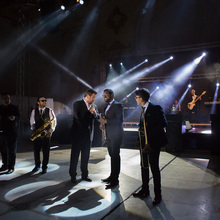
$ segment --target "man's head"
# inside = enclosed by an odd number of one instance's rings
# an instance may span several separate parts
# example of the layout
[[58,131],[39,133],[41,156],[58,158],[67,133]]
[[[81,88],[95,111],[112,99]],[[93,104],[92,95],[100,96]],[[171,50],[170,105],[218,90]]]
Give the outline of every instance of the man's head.
[[193,95],[195,95],[195,90],[193,88],[191,91],[192,96]]
[[150,93],[148,89],[142,88],[135,91],[135,93],[136,97],[135,97],[137,104],[138,105],[142,105],[142,106],[148,101],[150,97]]
[[5,106],[9,105],[11,103],[11,99],[9,94],[7,93],[2,93],[1,95],[2,105]]
[[47,101],[44,96],[41,96],[37,98],[37,103],[40,109],[41,108],[42,109],[46,107]]
[[88,91],[87,89],[84,95],[84,99],[87,103],[92,104],[95,100],[97,92],[96,91],[92,89],[88,89]]
[[103,93],[103,95],[105,102],[109,102],[108,103],[112,101],[114,97],[114,93],[113,90],[109,89],[105,89]]

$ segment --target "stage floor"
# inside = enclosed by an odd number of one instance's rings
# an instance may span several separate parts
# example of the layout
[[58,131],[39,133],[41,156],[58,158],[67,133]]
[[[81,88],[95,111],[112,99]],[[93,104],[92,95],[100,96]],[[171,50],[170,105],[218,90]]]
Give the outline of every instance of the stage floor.
[[188,219],[197,220],[220,220],[220,161],[219,157],[212,157],[208,155],[191,154],[185,153],[178,155],[179,156],[161,151],[160,164],[162,180],[162,192],[163,200],[158,206],[152,206],[152,199],[154,198],[152,178],[150,182],[150,188],[151,196],[145,199],[134,198],[131,194],[141,187],[141,180],[139,160],[139,151],[134,149],[121,149],[121,170],[119,187],[112,190],[105,190],[105,184],[101,182],[101,178],[106,178],[109,174],[109,157],[106,148],[100,147],[92,148],[89,164],[89,176],[93,182],[80,181],[80,171],[77,177],[79,181],[77,185],[73,186],[68,173],[69,166],[70,150],[68,147],[54,146],[51,151],[50,156],[50,161],[47,174],[42,175],[39,173],[32,174],[31,171],[34,167],[33,158],[32,146],[29,146],[30,150],[26,152],[17,153],[17,161],[14,173],[8,175],[3,173],[0,176],[0,220],[9,220],[20,219],[24,220],[69,219],[112,219],[138,219],[175,220],[173,219],[184,220]]

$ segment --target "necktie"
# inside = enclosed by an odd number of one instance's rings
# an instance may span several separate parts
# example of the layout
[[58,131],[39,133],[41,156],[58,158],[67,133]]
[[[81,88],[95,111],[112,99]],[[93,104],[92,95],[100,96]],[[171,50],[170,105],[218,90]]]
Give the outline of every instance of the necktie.
[[41,108],[40,113],[41,118],[43,118],[43,110]]

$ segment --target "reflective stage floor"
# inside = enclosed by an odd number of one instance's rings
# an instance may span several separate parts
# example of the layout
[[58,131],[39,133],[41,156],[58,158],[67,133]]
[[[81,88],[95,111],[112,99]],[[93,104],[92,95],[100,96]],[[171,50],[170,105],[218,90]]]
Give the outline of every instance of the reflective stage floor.
[[161,151],[160,164],[162,180],[162,191],[163,201],[158,205],[153,207],[152,202],[154,197],[152,179],[150,183],[151,196],[145,199],[135,198],[131,194],[141,187],[141,181],[139,161],[139,151],[135,149],[121,149],[121,170],[119,187],[112,190],[105,190],[105,184],[100,180],[108,176],[110,167],[109,158],[106,148],[100,147],[92,148],[89,164],[89,176],[93,182],[80,181],[80,172],[78,172],[78,184],[74,186],[70,181],[68,172],[69,166],[70,151],[69,147],[60,147],[51,149],[50,156],[50,161],[47,174],[41,175],[40,172],[33,174],[30,171],[34,168],[32,146],[30,146],[30,151],[17,153],[17,161],[14,173],[10,174],[1,173],[0,178],[0,219],[14,220],[16,219],[29,220],[64,219],[124,219],[189,220],[220,220],[220,158],[196,152],[176,155]]

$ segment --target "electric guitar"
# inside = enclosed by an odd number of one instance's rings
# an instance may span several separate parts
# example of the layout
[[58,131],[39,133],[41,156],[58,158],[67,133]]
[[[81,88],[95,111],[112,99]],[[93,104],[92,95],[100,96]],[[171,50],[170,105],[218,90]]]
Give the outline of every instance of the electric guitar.
[[191,111],[194,107],[196,102],[205,94],[206,94],[206,91],[202,91],[204,92],[194,100],[193,101],[188,103],[188,107]]

